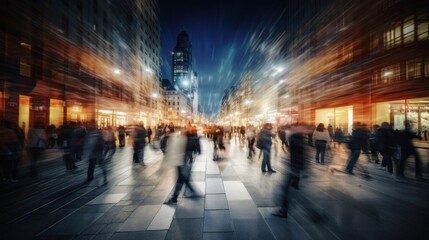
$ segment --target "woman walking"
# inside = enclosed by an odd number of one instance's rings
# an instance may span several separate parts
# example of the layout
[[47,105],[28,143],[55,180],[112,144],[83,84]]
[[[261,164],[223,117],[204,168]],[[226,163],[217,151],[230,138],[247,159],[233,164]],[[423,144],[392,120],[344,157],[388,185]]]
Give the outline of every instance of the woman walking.
[[329,143],[331,138],[330,137],[328,130],[324,128],[324,124],[323,123],[319,123],[319,124],[313,133],[313,139],[315,143],[316,149],[316,154],[315,158],[317,163],[324,164],[324,159],[325,151],[327,144],[328,143]]

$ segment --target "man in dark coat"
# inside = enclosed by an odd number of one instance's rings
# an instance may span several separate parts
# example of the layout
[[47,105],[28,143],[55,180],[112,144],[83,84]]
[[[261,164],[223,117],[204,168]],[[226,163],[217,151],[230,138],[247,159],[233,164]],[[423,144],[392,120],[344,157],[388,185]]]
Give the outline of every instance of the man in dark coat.
[[346,173],[349,174],[353,175],[353,169],[360,155],[363,145],[367,143],[367,135],[360,122],[355,122],[354,127],[350,141],[348,144],[350,150],[350,154],[348,160],[346,168]]
[[134,149],[133,160],[134,163],[140,163],[144,164],[144,151],[146,134],[146,130],[144,127],[143,123],[141,123],[135,128],[134,132],[133,145]]

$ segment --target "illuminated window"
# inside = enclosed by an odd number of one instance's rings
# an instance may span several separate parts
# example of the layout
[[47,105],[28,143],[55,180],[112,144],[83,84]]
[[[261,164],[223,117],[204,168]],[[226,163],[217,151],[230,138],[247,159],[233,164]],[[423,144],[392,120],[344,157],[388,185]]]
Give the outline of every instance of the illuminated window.
[[415,60],[407,61],[406,64],[406,79],[409,80],[419,78],[421,78],[422,74],[422,59],[413,59]]
[[399,64],[398,64],[383,68],[380,73],[381,74],[380,79],[381,80],[376,83],[380,84],[389,84],[400,80],[400,68]]
[[385,47],[389,48],[400,45],[404,43],[410,43],[414,42],[415,38],[415,25],[414,16],[412,16],[405,19],[401,22],[399,22],[393,25],[383,33],[383,37],[384,45]]
[[410,43],[414,41],[414,35],[415,29],[414,24],[414,20],[412,17],[407,19],[404,22],[403,29],[403,33],[404,43]]
[[429,35],[429,18],[427,14],[420,14],[417,19],[417,39],[419,40],[423,40],[428,39]]
[[425,77],[429,77],[429,58],[425,58],[424,61],[424,75]]

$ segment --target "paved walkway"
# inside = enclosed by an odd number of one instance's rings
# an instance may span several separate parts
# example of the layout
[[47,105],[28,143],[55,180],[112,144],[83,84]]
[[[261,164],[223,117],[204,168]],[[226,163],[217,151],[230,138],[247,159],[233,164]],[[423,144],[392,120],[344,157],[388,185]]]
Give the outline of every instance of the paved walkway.
[[[96,170],[96,180],[85,184],[87,162],[78,162],[79,170],[72,174],[66,173],[61,160],[52,161],[40,167],[41,174],[35,179],[23,178],[18,183],[1,183],[0,239],[188,239],[379,239],[426,239],[427,223],[429,216],[429,181],[415,181],[411,172],[407,172],[408,179],[397,181],[373,163],[368,163],[364,155],[359,159],[370,173],[371,178],[366,178],[357,171],[353,177],[339,172],[330,173],[330,168],[344,165],[347,150],[337,148],[334,152],[334,158],[327,157],[327,165],[317,165],[312,162],[301,182],[301,190],[292,190],[289,218],[285,219],[270,215],[277,210],[279,189],[287,169],[284,163],[285,152],[273,150],[273,166],[279,172],[272,174],[262,174],[257,156],[253,160],[246,159],[246,147],[235,140],[229,143],[221,161],[213,161],[212,142],[203,139],[203,154],[197,157],[192,174],[193,182],[203,196],[199,198],[187,198],[188,193],[184,192],[177,205],[166,205],[162,203],[171,195],[176,178],[175,169],[162,162],[162,153],[146,148],[146,166],[132,164],[132,149],[128,147],[118,150],[109,166],[108,184],[104,184],[100,169]],[[313,212],[321,214],[324,221],[317,223],[312,221]],[[429,155],[425,155],[425,178],[429,179],[426,164]],[[309,147],[309,155],[312,160],[313,149]],[[412,170],[412,163],[407,169]]]

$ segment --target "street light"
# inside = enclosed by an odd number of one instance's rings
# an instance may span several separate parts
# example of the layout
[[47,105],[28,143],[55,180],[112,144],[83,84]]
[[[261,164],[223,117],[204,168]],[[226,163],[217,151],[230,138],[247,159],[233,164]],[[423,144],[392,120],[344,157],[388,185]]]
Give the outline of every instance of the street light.
[[122,73],[121,72],[119,69],[114,69],[114,73],[118,75]]

